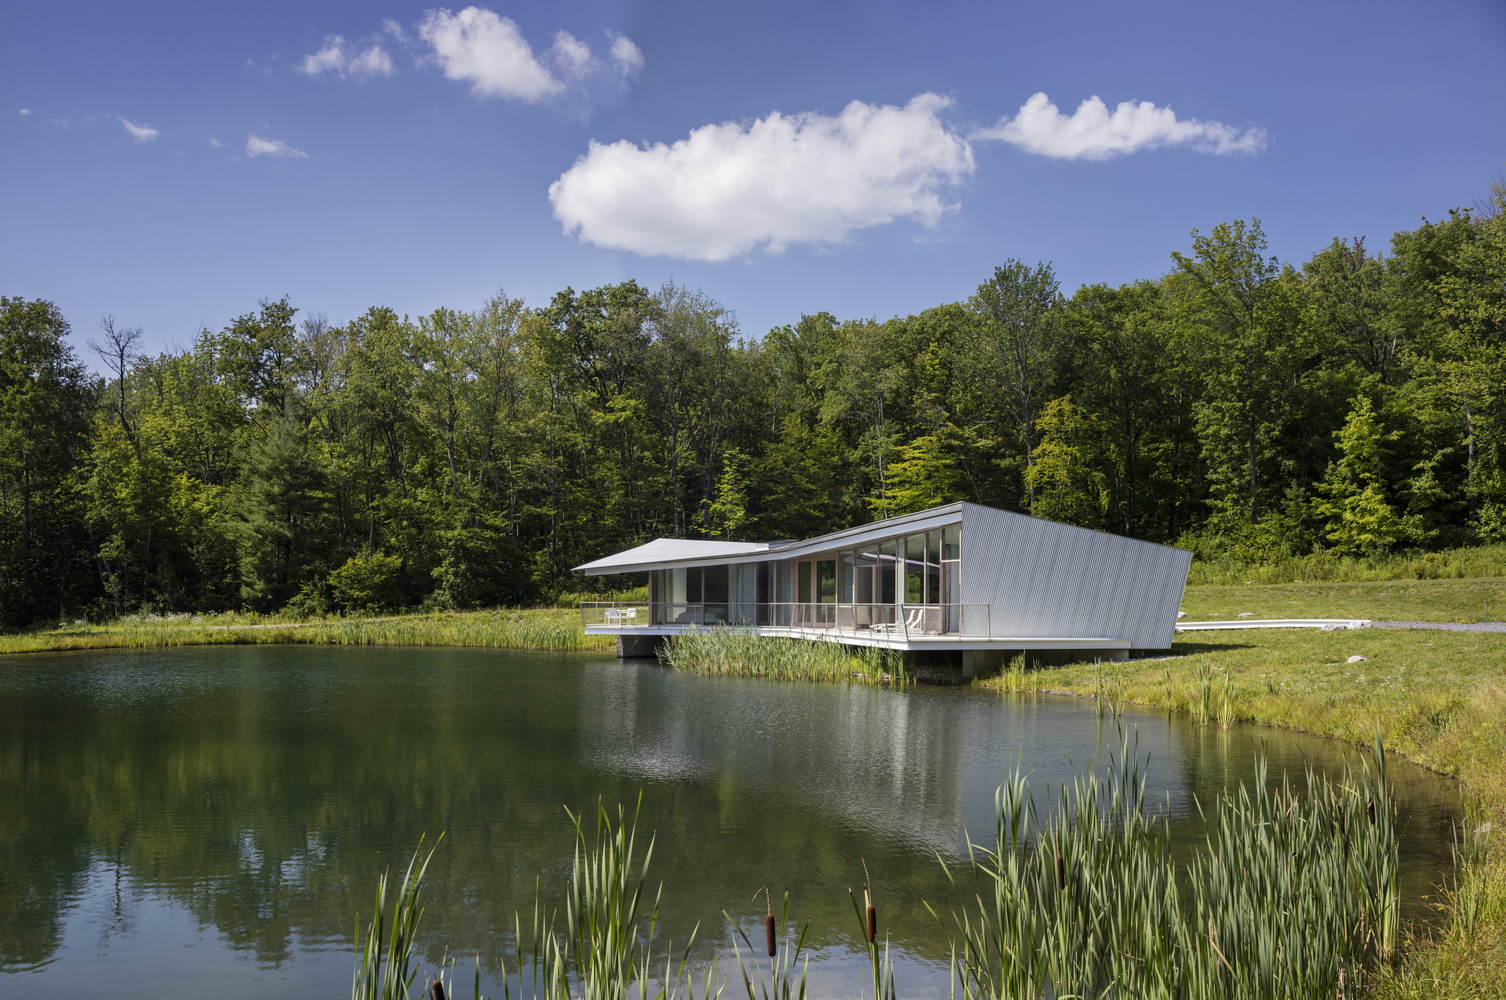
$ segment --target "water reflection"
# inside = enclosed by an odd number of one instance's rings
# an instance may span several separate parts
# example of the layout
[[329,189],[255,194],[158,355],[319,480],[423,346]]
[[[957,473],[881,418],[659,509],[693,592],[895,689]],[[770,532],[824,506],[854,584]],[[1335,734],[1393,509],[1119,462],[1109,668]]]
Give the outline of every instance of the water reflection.
[[[532,907],[536,884],[552,899],[566,878],[572,832],[562,809],[642,800],[641,829],[657,831],[653,874],[665,883],[665,934],[682,941],[700,921],[706,956],[727,946],[721,906],[753,928],[763,910],[750,899],[757,886],[790,887],[797,912],[811,915],[824,993],[851,995],[857,973],[850,956],[848,888],[873,871],[886,929],[902,953],[905,992],[942,995],[945,942],[921,902],[946,907],[950,895],[933,854],[959,855],[969,834],[986,843],[993,835],[993,789],[1018,763],[1040,790],[1104,762],[1121,744],[1116,725],[1075,699],[1001,698],[963,690],[814,687],[697,678],[576,656],[451,650],[243,648],[39,656],[0,663],[0,962],[8,984],[32,977],[61,992],[154,996],[215,983],[225,994],[265,995],[282,980],[301,993],[339,995],[348,988],[350,935],[383,867],[402,864],[421,834],[447,833],[429,882],[426,946],[492,954],[509,941],[513,911]],[[1341,763],[1334,744],[1259,729],[1199,730],[1143,712],[1125,717],[1148,763],[1148,795],[1167,798],[1185,847],[1199,835],[1193,801],[1246,776],[1259,739],[1268,739],[1273,774]],[[1416,769],[1397,765],[1391,770],[1408,817],[1403,893],[1416,900],[1446,867],[1452,788]]]

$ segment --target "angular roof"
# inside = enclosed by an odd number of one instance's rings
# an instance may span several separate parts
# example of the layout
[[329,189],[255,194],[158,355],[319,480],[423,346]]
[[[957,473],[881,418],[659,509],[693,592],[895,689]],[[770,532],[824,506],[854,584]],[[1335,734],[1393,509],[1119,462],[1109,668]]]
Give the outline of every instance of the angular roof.
[[803,554],[825,552],[841,546],[854,546],[908,532],[925,531],[960,522],[964,503],[956,502],[911,514],[894,517],[802,540],[761,543],[748,543],[660,538],[640,546],[574,567],[573,571],[591,575],[633,572],[655,569],[716,565],[735,557],[740,562],[756,562],[792,558]]
[[659,538],[639,546],[577,566],[573,570],[591,575],[629,572],[671,564],[685,565],[687,561],[709,560],[714,561],[766,551],[770,548],[769,543],[755,543]]

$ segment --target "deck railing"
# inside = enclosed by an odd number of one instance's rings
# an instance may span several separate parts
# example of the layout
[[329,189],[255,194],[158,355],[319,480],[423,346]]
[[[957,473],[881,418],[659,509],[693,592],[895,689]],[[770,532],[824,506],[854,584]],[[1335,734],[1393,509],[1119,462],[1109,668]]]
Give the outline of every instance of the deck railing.
[[617,628],[713,627],[723,625],[735,628],[763,627],[796,630],[821,630],[888,635],[899,637],[946,635],[988,637],[991,633],[990,605],[957,603],[913,605],[778,602],[737,603],[619,601],[615,602],[580,602],[583,625]]

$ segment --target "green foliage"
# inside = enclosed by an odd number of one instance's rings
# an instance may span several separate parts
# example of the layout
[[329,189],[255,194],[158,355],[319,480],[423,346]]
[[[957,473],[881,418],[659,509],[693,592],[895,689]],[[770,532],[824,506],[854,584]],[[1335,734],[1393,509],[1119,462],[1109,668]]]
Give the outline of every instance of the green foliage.
[[499,293],[471,311],[440,307],[414,320],[380,306],[339,327],[272,299],[178,353],[139,356],[139,331],[106,323],[106,382],[92,380],[66,346],[67,324],[50,303],[5,298],[0,369],[0,621],[13,627],[62,616],[293,607],[313,615],[343,605],[328,576],[360,553],[384,553],[402,564],[380,601],[394,606],[460,609],[641,585],[642,579],[578,579],[573,566],[658,536],[758,540],[809,536],[961,498],[1197,550],[1200,562],[1283,563],[1324,551],[1370,557],[1404,545],[1453,550],[1506,536],[1506,214],[1489,204],[1394,235],[1389,257],[1337,238],[1297,268],[1271,258],[1259,220],[1227,222],[1196,233],[1165,275],[1114,287],[1091,283],[1064,299],[1051,264],[1005,260],[967,299],[888,320],[813,312],[758,339],[743,339],[731,309],[702,292],[672,284],[653,291],[631,281],[557,294],[539,309]]
[[322,571],[326,502],[324,469],[311,451],[306,432],[296,418],[284,417],[274,421],[263,436],[253,439],[242,462],[247,484],[240,498],[240,566],[243,598],[253,604],[265,607],[280,607]]
[[1041,439],[1033,454],[1033,463],[1026,476],[1026,487],[1036,496],[1035,511],[1037,516],[1064,523],[1093,528],[1101,527],[1110,500],[1104,476],[1091,465],[1087,451],[1093,422],[1091,415],[1068,396],[1049,402],[1038,423]]
[[402,558],[377,552],[357,554],[328,575],[329,587],[339,605],[350,612],[372,612],[394,608],[399,598],[398,576],[402,569]]
[[89,445],[88,416],[99,394],[66,341],[70,326],[51,303],[0,297],[0,624],[19,627],[58,613],[60,607],[77,607],[112,581],[109,566],[94,557],[89,514],[78,489],[77,471]]
[[1385,495],[1382,477],[1386,446],[1400,437],[1399,432],[1383,433],[1368,397],[1357,397],[1344,427],[1335,433],[1341,457],[1330,464],[1327,475],[1317,488],[1327,499],[1317,505],[1318,514],[1329,519],[1327,538],[1339,553],[1383,553],[1399,542],[1422,542],[1426,538],[1415,516],[1407,518],[1400,517]]

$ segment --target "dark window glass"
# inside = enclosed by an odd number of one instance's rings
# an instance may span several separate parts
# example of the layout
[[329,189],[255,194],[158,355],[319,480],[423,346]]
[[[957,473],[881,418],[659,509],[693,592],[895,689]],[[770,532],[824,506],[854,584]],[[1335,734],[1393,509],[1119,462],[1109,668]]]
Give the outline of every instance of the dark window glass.
[[896,601],[896,547],[894,542],[882,544],[878,569],[879,577],[879,588],[878,603],[893,605]]
[[804,604],[812,602],[812,564],[808,562],[799,562],[797,566],[797,593],[796,602]]
[[686,573],[686,602],[694,604],[702,602],[702,568],[687,568]]
[[818,599],[819,603],[835,603],[836,599],[837,569],[837,560],[821,560],[817,562]]
[[728,582],[728,566],[713,566],[704,568],[704,581],[703,590],[705,602],[723,604],[727,602],[729,593]]

